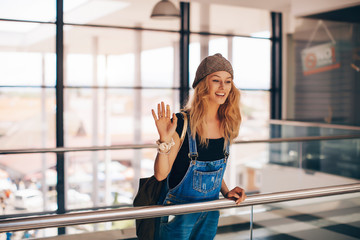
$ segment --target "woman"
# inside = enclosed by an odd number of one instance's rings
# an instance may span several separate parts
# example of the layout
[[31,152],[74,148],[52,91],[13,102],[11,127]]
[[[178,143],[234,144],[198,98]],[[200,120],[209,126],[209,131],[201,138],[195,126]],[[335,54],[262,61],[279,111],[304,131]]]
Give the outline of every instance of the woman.
[[[195,90],[193,99],[190,104],[185,110],[188,116],[189,121],[186,138],[181,146],[180,138],[184,122],[181,113],[173,114],[171,119],[170,107],[162,102],[158,104],[157,115],[153,109],[152,113],[160,137],[157,142],[159,146],[154,168],[154,174],[158,182],[168,178],[166,193],[162,201],[164,205],[196,202],[214,200],[219,198],[219,191],[224,197],[235,200],[237,205],[244,200],[246,196],[243,189],[237,187],[229,191],[223,177],[229,152],[229,145],[237,137],[241,120],[239,105],[240,94],[233,82],[233,70],[231,64],[219,54],[215,54],[204,59],[198,67],[193,85]],[[219,216],[219,211],[213,211],[176,216],[168,223],[168,217],[161,218],[159,239],[213,239],[216,234]]]

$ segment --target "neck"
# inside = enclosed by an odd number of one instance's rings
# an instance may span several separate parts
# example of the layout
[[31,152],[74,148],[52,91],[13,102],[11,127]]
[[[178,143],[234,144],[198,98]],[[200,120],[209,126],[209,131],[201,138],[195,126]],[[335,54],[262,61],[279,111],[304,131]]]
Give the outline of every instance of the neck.
[[210,104],[208,108],[207,115],[207,121],[211,121],[218,120],[218,113],[219,105],[215,104]]

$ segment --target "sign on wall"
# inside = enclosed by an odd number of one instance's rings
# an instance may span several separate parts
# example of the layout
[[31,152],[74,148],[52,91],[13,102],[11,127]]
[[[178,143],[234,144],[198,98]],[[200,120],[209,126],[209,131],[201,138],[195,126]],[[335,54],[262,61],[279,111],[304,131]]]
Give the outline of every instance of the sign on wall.
[[[301,52],[301,56],[303,69],[303,73],[305,76],[322,72],[329,71],[335,69],[340,68],[340,63],[337,56],[338,52],[336,48],[336,43],[334,39],[324,23],[320,20],[317,25],[307,45]],[[318,29],[322,24],[326,32],[331,40],[331,42],[326,43],[313,46],[309,47]]]
[[337,56],[336,45],[330,42],[324,44],[318,45],[302,50],[301,54],[303,70],[303,75],[309,75],[321,72],[323,72],[338,68],[340,67],[340,63],[337,60]]

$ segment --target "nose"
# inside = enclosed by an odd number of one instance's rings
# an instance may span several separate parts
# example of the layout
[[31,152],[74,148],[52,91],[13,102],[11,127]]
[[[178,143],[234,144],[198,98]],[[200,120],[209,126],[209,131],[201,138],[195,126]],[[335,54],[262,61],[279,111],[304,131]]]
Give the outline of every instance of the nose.
[[222,81],[220,81],[220,88],[223,89],[224,87],[224,82]]

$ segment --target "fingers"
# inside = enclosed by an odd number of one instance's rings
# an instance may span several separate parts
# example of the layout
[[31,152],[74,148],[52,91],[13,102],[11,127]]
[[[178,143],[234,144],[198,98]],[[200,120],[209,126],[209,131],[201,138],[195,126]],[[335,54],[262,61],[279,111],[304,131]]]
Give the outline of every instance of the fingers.
[[166,117],[165,114],[165,106],[164,102],[161,102],[161,117]]
[[240,194],[238,194],[235,192],[232,191],[234,190],[230,191],[228,195],[227,194],[228,198],[234,199],[238,199],[241,198]]
[[237,205],[238,205],[245,200],[246,195],[244,194],[246,193],[241,193],[243,194],[240,194],[239,198],[235,201]]
[[242,188],[240,194],[237,195],[240,195],[238,199],[236,201],[237,206],[238,205],[246,199],[246,195],[244,190]]
[[177,122],[178,118],[177,118],[175,113],[173,113],[172,116],[173,120],[173,124],[177,124]]
[[152,111],[152,115],[155,121],[159,120],[158,119],[154,110],[152,108],[151,113]]
[[237,187],[233,189],[227,194],[227,196],[229,199],[233,199],[237,205],[238,205],[246,199],[246,195],[244,190],[241,188]]
[[166,105],[166,115],[165,113],[166,118],[170,118],[170,106],[168,105]]
[[247,197],[244,190],[242,189],[241,197],[241,201],[244,201],[246,198]]
[[160,118],[161,116],[161,108],[159,103],[157,106],[158,117]]
[[[165,108],[165,106],[164,102],[162,102],[157,105],[157,114],[158,114],[157,118],[155,118],[156,116],[155,112],[153,112],[154,119],[156,120],[164,117],[165,118],[170,118],[171,112],[170,107],[171,106],[167,104]],[[155,113],[155,117],[154,115]]]

